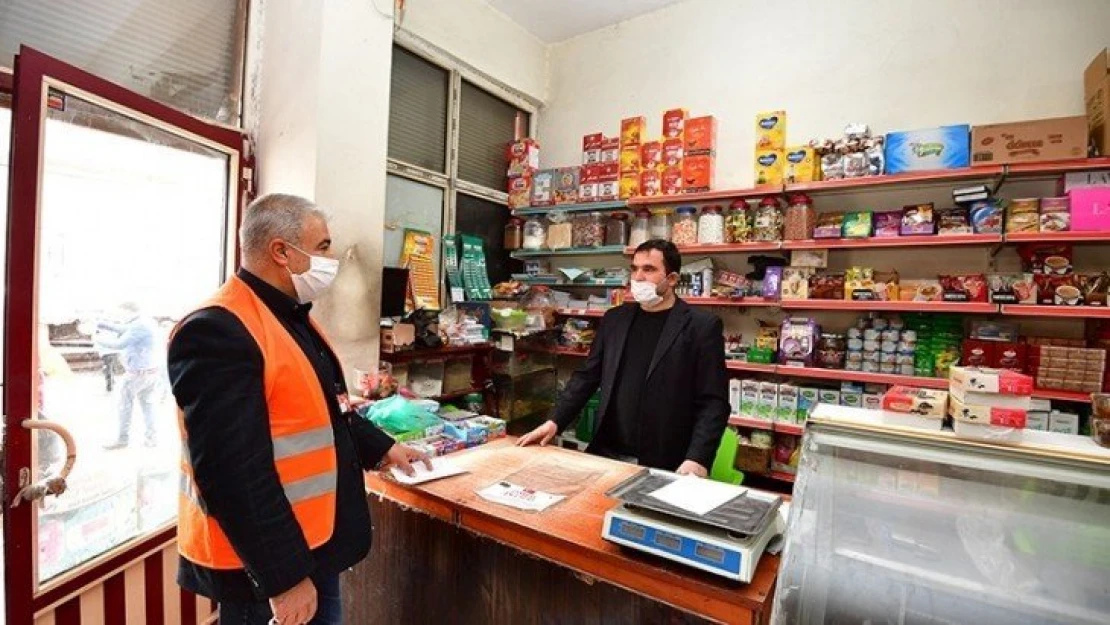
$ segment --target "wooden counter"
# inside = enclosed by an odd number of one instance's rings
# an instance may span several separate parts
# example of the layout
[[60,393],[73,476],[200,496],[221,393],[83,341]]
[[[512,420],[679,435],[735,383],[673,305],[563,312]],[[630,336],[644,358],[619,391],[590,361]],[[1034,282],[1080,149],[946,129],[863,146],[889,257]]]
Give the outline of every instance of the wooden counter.
[[[383,504],[391,503],[426,513],[441,522],[484,537],[571,570],[590,584],[596,579],[712,622],[756,624],[768,622],[778,566],[778,556],[763,555],[752,583],[740,584],[661,559],[623,549],[601,538],[604,513],[616,503],[603,494],[618,483],[638,471],[639,467],[554,447],[516,448],[511,440],[502,440],[451,456],[452,460],[470,472],[463,475],[414,487],[403,486],[374,473],[367,478],[367,486],[374,509],[376,530],[382,524]],[[484,501],[475,492],[528,467],[595,473],[584,489],[542,513],[528,512]],[[404,545],[377,545],[369,560],[379,557],[378,549],[397,550]],[[430,555],[440,567],[452,554]],[[543,621],[563,622],[559,615],[548,614]],[[375,536],[375,543],[397,537]],[[359,579],[349,586],[366,589]]]

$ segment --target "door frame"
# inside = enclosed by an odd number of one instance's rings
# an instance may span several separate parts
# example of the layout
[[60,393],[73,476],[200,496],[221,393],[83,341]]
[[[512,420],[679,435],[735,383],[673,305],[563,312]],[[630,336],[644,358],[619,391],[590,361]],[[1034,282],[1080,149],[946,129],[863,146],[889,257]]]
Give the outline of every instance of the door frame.
[[228,214],[225,218],[224,278],[231,273],[237,260],[235,236],[251,186],[251,167],[245,166],[251,155],[244,131],[204,121],[138,94],[26,46],[21,46],[13,75],[0,73],[0,88],[8,86],[12,94],[12,126],[8,217],[7,284],[5,308],[5,355],[4,415],[6,427],[3,505],[7,623],[29,623],[39,614],[152,552],[173,542],[177,535],[175,522],[152,534],[141,535],[40,586],[35,561],[37,534],[36,504],[24,504],[12,510],[11,501],[19,490],[19,469],[35,466],[30,433],[20,425],[23,419],[35,416],[37,379],[34,365],[36,328],[38,236],[46,99],[49,87],[59,88],[173,133],[213,147],[229,156]]

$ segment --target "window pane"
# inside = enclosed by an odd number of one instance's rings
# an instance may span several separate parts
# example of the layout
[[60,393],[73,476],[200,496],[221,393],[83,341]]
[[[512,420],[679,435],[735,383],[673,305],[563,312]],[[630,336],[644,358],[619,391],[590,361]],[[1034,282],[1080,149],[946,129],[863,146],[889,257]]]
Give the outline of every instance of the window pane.
[[239,122],[242,72],[243,29],[247,0],[191,0],[187,2],[167,2],[163,0],[131,0],[124,2],[105,0],[4,0],[0,5],[0,65],[13,66],[12,59],[21,44],[25,44],[148,97],[204,118],[235,124]]
[[387,177],[384,239],[383,244],[383,266],[400,266],[405,228],[431,232],[436,242],[437,255],[435,259],[436,283],[439,284],[439,275],[441,250],[443,203],[444,193],[442,189],[412,181],[405,178],[391,175]]
[[458,175],[460,179],[500,191],[507,191],[507,162],[506,151],[508,144],[514,140],[517,114],[521,112],[524,129],[528,127],[528,115],[510,104],[465,81],[462,85],[459,128],[459,156]]
[[504,205],[464,194],[458,193],[456,197],[456,232],[481,237],[484,241],[484,249],[486,257],[488,275],[491,284],[509,280],[512,273],[522,272],[522,262],[511,258],[503,246],[504,228],[511,215]]
[[440,173],[446,173],[446,146],[448,111],[449,73],[398,46],[393,46],[388,151],[388,157]]
[[[223,274],[229,164],[227,156],[106,108],[68,96],[63,111],[50,110],[45,125],[37,289],[39,388],[39,414],[68,428],[77,440],[80,456],[71,475],[67,496],[47,499],[38,512],[39,580],[52,578],[131,539],[161,528],[176,517],[179,465],[176,408],[165,369],[165,348],[172,325],[219,286]],[[58,436],[36,434],[40,473],[65,459]]]

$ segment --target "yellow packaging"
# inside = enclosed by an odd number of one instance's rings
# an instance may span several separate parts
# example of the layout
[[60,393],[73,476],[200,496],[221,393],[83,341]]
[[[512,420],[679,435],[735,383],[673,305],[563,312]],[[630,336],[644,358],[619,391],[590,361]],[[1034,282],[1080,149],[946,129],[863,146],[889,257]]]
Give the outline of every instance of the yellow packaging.
[[788,183],[813,182],[819,179],[819,169],[814,149],[807,146],[799,146],[786,149],[784,154],[783,175],[783,182]]
[[755,157],[755,185],[773,185],[782,184],[784,168],[785,152],[780,149],[769,149],[767,150],[757,150]]
[[626,172],[621,174],[620,178],[619,199],[626,199],[640,195],[640,175],[636,172],[631,173]]
[[620,150],[620,171],[623,173],[638,173],[642,167],[641,156],[641,152],[639,147],[629,148]]
[[772,149],[777,149],[781,150],[785,148],[786,124],[786,111],[770,111],[757,114],[756,119],[756,151]]

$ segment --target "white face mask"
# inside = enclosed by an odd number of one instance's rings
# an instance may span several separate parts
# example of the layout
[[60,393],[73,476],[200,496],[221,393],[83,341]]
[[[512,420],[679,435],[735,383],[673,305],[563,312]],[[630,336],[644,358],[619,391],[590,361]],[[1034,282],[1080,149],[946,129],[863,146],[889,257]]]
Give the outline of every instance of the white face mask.
[[632,297],[642,305],[653,306],[663,301],[663,296],[658,294],[656,284],[650,281],[642,280],[632,280],[630,284]]
[[310,258],[310,267],[306,272],[298,274],[290,272],[294,287],[301,304],[313,301],[329,288],[336,276],[339,265],[338,260],[322,256],[312,255],[289,243],[286,244]]

